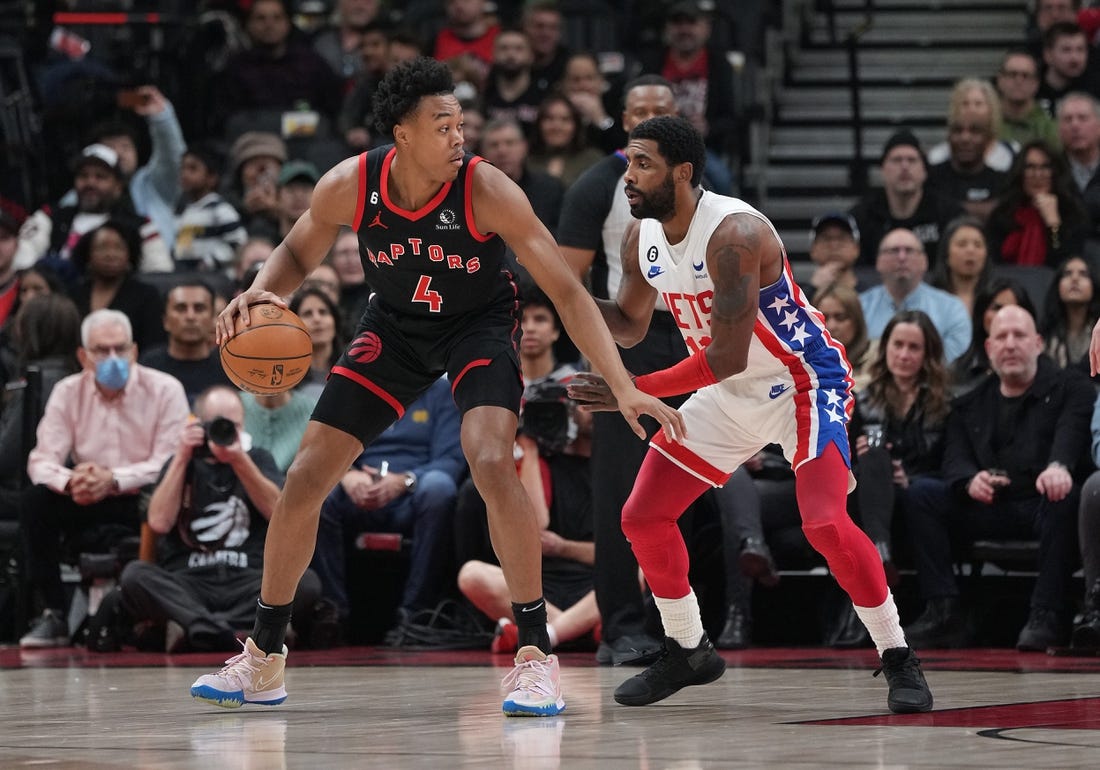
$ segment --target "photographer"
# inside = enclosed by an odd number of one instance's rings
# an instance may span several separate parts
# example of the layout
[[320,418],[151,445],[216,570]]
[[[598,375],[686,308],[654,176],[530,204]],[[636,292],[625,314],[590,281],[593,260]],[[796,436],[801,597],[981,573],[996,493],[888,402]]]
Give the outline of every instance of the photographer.
[[[576,409],[564,386],[577,370],[571,365],[557,366],[551,347],[560,334],[560,321],[550,301],[538,291],[525,288],[522,315],[523,338],[519,357],[525,385],[515,452],[518,474],[534,506],[541,534],[544,594],[547,602],[548,631],[552,646],[584,636],[600,622],[592,578],[595,555],[589,460],[592,415]],[[488,617],[498,619],[492,652],[515,654],[517,644],[517,627],[512,616],[510,597],[501,568],[486,560],[469,557],[463,560],[458,579],[460,591]],[[469,542],[474,531],[486,528],[484,507],[472,489],[464,489],[458,528]],[[492,551],[482,547],[487,560]]]
[[[269,451],[251,447],[251,437],[242,430],[243,406],[236,390],[221,385],[208,388],[195,400],[196,417],[184,427],[176,454],[166,463],[148,505],[148,526],[160,536],[156,564],[134,561],[124,569],[120,581],[124,608],[138,621],[168,622],[166,652],[236,650],[235,630],[248,628],[259,595],[265,533],[283,479]],[[308,618],[320,592],[318,578],[307,571],[295,598],[297,618]]]

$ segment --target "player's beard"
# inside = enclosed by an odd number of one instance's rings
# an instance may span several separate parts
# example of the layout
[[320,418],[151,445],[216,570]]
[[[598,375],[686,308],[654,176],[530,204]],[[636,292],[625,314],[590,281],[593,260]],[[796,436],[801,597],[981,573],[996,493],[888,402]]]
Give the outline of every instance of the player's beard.
[[671,172],[669,172],[662,184],[650,193],[643,193],[635,187],[630,189],[640,196],[640,202],[631,207],[631,215],[638,219],[652,218],[662,222],[667,221],[673,214],[675,210],[675,187]]

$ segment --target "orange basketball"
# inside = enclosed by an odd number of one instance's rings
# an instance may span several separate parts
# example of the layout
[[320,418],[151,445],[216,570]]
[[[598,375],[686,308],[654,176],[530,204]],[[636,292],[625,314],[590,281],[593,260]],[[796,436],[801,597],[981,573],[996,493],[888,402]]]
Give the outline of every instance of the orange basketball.
[[270,303],[260,303],[250,307],[250,325],[246,326],[237,317],[237,333],[221,346],[220,357],[223,368],[231,381],[244,391],[259,395],[277,394],[289,390],[300,382],[309,371],[312,354],[312,339],[301,319],[293,312]]

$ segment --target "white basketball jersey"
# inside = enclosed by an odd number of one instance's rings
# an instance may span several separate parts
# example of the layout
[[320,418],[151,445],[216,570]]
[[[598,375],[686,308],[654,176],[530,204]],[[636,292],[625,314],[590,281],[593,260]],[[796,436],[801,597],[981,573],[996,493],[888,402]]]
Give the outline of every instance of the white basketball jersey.
[[[710,344],[711,316],[714,288],[706,262],[707,247],[713,232],[729,214],[746,213],[757,217],[769,227],[779,242],[779,236],[771,222],[761,213],[741,200],[704,191],[699,201],[685,238],[679,244],[669,244],[660,222],[654,219],[642,219],[639,234],[639,263],[642,274],[657,291],[672,314],[691,354]],[[787,367],[754,335],[750,346],[746,370],[734,377],[757,377],[786,371]],[[786,280],[786,275],[781,275],[780,282]]]

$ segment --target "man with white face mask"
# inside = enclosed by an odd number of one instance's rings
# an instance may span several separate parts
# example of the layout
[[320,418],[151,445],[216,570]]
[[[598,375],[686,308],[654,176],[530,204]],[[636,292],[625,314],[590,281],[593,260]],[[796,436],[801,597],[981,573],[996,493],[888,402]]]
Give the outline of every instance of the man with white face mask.
[[21,530],[26,541],[28,580],[44,611],[20,642],[22,647],[48,647],[68,644],[69,630],[64,619],[65,599],[59,572],[62,535],[80,551],[108,551],[125,534],[138,534],[141,518],[138,503],[140,489],[156,480],[160,469],[174,449],[189,412],[183,387],[174,377],[136,364],[137,353],[128,317],[119,311],[104,309],[89,314],[81,324],[81,346],[77,352],[83,371],[61,380],[52,391],[37,431],[37,445],[29,457],[28,474],[33,484],[23,511]]

